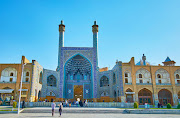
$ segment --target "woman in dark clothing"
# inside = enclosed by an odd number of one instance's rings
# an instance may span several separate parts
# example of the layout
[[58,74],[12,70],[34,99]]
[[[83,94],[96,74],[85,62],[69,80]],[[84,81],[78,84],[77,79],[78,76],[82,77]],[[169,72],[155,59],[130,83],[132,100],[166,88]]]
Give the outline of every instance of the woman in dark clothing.
[[59,106],[59,109],[60,117],[62,112],[63,106],[61,102]]
[[80,99],[79,105],[82,107],[83,107],[83,103]]
[[158,107],[159,109],[161,105],[159,104],[161,103],[158,103]]

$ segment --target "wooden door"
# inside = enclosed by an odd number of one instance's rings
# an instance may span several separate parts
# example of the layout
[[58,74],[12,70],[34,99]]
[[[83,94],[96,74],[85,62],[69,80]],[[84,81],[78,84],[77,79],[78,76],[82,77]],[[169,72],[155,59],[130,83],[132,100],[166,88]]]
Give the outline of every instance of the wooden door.
[[83,100],[83,85],[74,85],[74,99],[77,100],[79,98],[82,102]]

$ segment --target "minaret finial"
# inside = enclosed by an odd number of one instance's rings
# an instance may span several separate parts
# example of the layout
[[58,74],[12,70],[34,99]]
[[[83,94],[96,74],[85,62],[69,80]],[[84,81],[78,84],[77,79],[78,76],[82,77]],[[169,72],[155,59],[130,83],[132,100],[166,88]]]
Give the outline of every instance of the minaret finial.
[[145,61],[146,59],[146,57],[143,53],[142,60]]
[[94,25],[96,25],[96,19],[94,22]]
[[61,24],[63,24],[63,20],[61,20]]

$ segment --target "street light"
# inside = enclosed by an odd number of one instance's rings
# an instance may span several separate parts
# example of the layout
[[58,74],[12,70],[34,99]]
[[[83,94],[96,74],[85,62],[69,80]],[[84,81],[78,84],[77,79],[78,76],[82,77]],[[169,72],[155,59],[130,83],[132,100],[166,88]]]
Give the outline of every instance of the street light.
[[22,84],[23,75],[24,67],[26,64],[25,62],[23,65],[23,60],[21,61],[22,65],[22,71],[21,75],[20,88],[19,98],[18,107],[18,115],[20,111],[20,104],[21,96]]

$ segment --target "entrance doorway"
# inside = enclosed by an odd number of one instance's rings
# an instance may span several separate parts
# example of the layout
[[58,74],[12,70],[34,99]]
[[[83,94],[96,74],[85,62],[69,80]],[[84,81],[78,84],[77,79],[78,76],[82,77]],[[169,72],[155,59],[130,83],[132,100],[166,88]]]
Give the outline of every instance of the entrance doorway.
[[80,100],[78,101],[83,100],[83,85],[74,85],[74,99],[76,100]]
[[126,102],[130,103],[133,102],[133,92],[129,87],[126,91]]
[[139,101],[139,105],[144,105],[145,103],[149,103],[148,104],[152,105],[153,101],[152,100],[152,95],[151,91],[145,88],[143,89],[141,89],[138,94]]
[[170,91],[165,89],[163,89],[159,91],[158,96],[160,104],[164,105],[164,106],[168,104],[169,102],[172,106],[173,104],[172,99],[172,95]]

